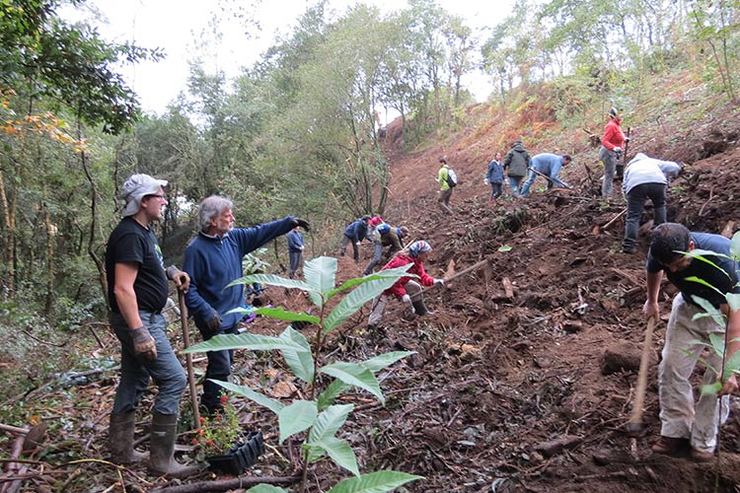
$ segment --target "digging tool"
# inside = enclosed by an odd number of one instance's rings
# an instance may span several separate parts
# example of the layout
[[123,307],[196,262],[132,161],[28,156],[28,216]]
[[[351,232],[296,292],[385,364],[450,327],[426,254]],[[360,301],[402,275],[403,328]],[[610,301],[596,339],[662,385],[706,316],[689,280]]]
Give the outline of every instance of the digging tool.
[[528,170],[529,170],[540,176],[545,178],[547,180],[554,185],[558,186],[562,186],[564,188],[568,189],[572,189],[572,187],[566,183],[561,180],[555,180],[553,179],[549,176],[529,166]]
[[652,344],[652,337],[656,321],[654,317],[650,317],[648,321],[641,357],[637,384],[632,412],[630,419],[626,426],[626,430],[630,436],[635,437],[641,435],[645,427],[642,421],[643,409],[647,380],[649,357]]
[[487,270],[490,270],[490,264],[488,259],[483,259],[485,260],[480,261],[473,265],[459,272],[455,273],[450,277],[445,278],[445,284],[449,283],[455,279],[463,275],[468,273],[479,269],[484,266],[486,266]]
[[[186,355],[186,366],[188,377],[189,386],[193,411],[194,427],[196,429],[200,428],[200,418],[193,367],[192,355],[188,352]],[[178,298],[180,311],[180,315],[183,334],[183,343],[186,350],[189,346],[188,312],[186,306],[183,292],[178,289]]]
[[615,179],[619,180],[623,180],[624,168],[626,167],[627,159],[627,153],[629,142],[630,135],[631,131],[631,127],[628,127],[627,130],[625,142],[624,147],[621,154],[621,165],[618,160],[616,167]]

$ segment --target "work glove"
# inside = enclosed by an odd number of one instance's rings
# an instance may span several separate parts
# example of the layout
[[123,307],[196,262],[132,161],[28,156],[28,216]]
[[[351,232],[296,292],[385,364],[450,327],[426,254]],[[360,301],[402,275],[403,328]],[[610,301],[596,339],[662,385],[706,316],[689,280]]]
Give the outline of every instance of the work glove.
[[624,140],[625,144],[626,143],[630,142],[630,137],[625,137]]
[[207,327],[211,335],[212,334],[217,334],[220,329],[221,320],[218,313],[214,312],[207,322]]
[[445,280],[441,278],[438,278],[434,280],[434,285],[443,285],[445,284]]
[[190,280],[189,275],[185,272],[180,270],[173,265],[166,268],[166,274],[169,279],[172,280],[178,289],[183,292],[187,292],[189,286]]
[[303,229],[307,232],[311,231],[310,230],[310,226],[309,223],[305,220],[297,218],[295,218],[294,221],[294,227],[297,226],[301,227]]
[[156,360],[157,355],[156,344],[154,339],[151,335],[146,327],[142,325],[142,326],[131,330],[132,339],[134,348],[134,352],[137,357],[142,357],[147,360],[153,361]]
[[486,178],[484,178],[484,185],[489,185],[490,183],[488,179]]
[[359,248],[361,245],[361,241],[359,241],[354,244]]
[[613,150],[616,153],[621,153],[622,151],[621,147],[614,147]]
[[402,302],[411,304],[411,299],[409,295],[408,294],[404,294],[401,299]]

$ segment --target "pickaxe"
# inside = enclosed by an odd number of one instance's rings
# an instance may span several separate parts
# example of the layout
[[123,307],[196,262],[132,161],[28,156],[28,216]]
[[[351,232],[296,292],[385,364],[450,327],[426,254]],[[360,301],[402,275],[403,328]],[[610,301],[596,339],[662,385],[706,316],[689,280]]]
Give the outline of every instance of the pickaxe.
[[551,183],[554,185],[558,185],[564,187],[562,188],[571,189],[573,188],[566,183],[561,180],[557,179],[554,179],[547,175],[531,167],[527,168],[534,173],[545,178],[546,179]]

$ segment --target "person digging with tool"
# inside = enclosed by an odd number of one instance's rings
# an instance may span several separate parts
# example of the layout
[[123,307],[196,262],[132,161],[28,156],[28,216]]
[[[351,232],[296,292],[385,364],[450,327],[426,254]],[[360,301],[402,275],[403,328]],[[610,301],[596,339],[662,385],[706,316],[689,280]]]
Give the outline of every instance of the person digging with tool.
[[189,290],[190,276],[173,266],[164,269],[162,253],[151,226],[162,218],[163,209],[167,204],[164,188],[168,183],[145,174],[134,174],[123,183],[124,205],[123,218],[109,236],[105,256],[105,262],[108,284],[108,300],[111,311],[110,324],[121,344],[121,362],[120,381],[116,390],[109,428],[109,446],[111,453],[111,461],[117,464],[129,464],[144,460],[145,455],[134,450],[135,410],[152,377],[159,390],[154,402],[149,444],[150,448],[148,468],[153,474],[182,478],[200,472],[201,467],[180,465],[173,457],[176,438],[179,403],[187,384],[186,372],[178,360],[166,335],[166,321],[162,313],[168,298],[168,277],[182,291]]
[[[664,270],[668,278],[680,291],[674,298],[668,323],[658,372],[661,430],[661,437],[651,450],[659,454],[678,455],[688,451],[695,461],[711,461],[717,443],[718,405],[721,413],[721,423],[727,418],[729,400],[726,396],[718,400],[717,395],[702,394],[695,406],[690,378],[697,361],[710,341],[710,335],[716,334],[729,342],[723,359],[728,362],[740,347],[740,313],[729,306],[724,293],[740,293],[736,262],[727,257],[730,253],[730,240],[720,235],[692,232],[682,225],[675,223],[664,223],[654,228],[646,266],[647,276],[647,298],[643,310],[647,319],[659,320],[658,296]],[[712,383],[719,377],[712,368],[722,368],[722,357],[711,352],[706,358],[707,366],[703,380],[704,385]],[[697,298],[702,298],[726,316],[726,328],[710,317],[694,318],[705,313]],[[724,383],[722,393],[737,392],[737,376],[721,375]],[[683,254],[694,250],[706,251],[703,257],[714,264]]]
[[[240,322],[248,315],[229,312],[235,308],[246,308],[243,283],[227,288],[228,283],[243,277],[242,258],[277,237],[285,234],[298,226],[307,231],[311,230],[307,221],[290,216],[278,220],[248,228],[234,228],[233,202],[225,197],[214,195],[203,200],[199,209],[200,231],[190,242],[186,248],[184,258],[184,269],[190,276],[191,284],[186,296],[186,303],[204,340],[208,340],[219,334],[237,334]],[[210,379],[228,381],[231,371],[233,350],[207,351],[208,361],[200,404],[206,414],[214,414],[222,410],[223,406],[219,398],[223,389]]]
[[666,191],[669,179],[677,177],[681,170],[681,165],[675,162],[653,159],[642,153],[638,153],[629,163],[625,170],[623,182],[623,190],[627,199],[627,210],[623,243],[623,253],[632,254],[637,251],[637,235],[645,201],[649,198],[652,203],[654,211],[654,226],[666,222]]
[[547,187],[548,190],[556,186],[562,188],[570,188],[567,184],[560,180],[559,175],[562,167],[570,163],[572,159],[570,155],[559,155],[548,153],[541,153],[532,157],[527,181],[523,185],[521,191],[521,197],[528,197],[530,189],[538,175],[546,178],[548,182]]
[[620,159],[624,144],[628,141],[621,129],[621,121],[616,108],[612,107],[608,114],[609,120],[605,127],[603,136],[601,142],[601,147],[599,153],[599,159],[604,163],[604,180],[602,184],[602,198],[607,199],[611,196],[617,164]]
[[359,248],[363,239],[367,239],[369,223],[371,216],[366,215],[357,219],[351,223],[345,228],[340,249],[340,256],[344,256],[346,252],[347,247],[351,242],[353,250],[353,256],[355,263],[359,263]]
[[423,265],[433,248],[425,240],[420,240],[413,243],[399,253],[384,266],[382,270],[392,269],[406,265],[413,264],[407,272],[418,276],[418,281],[407,276],[402,277],[388,289],[374,299],[368,322],[368,329],[373,330],[377,328],[382,319],[386,307],[391,297],[396,297],[405,303],[409,303],[412,315],[421,316],[431,313],[424,304],[422,293],[422,286],[444,285],[444,279],[435,279],[427,274]]
[[393,227],[385,223],[378,224],[371,235],[374,249],[372,258],[363,272],[364,276],[371,274],[376,266],[380,263],[383,256],[383,248],[388,247],[385,258],[390,258],[397,252],[403,248],[403,238],[408,236],[409,230],[405,226],[397,227]]
[[507,175],[512,191],[513,197],[518,197],[520,193],[520,188],[523,180],[531,163],[531,158],[527,150],[525,149],[521,140],[516,140],[507,154],[504,159],[504,169]]

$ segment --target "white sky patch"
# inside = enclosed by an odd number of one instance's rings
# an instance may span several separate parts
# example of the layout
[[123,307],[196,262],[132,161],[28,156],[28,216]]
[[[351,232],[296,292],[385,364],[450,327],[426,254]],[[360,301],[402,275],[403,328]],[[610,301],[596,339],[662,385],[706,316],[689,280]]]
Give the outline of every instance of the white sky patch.
[[[243,67],[249,67],[259,60],[262,53],[273,44],[278,35],[288,36],[307,7],[316,3],[308,0],[247,0],[243,2],[232,0],[92,0],[77,10],[67,6],[59,11],[63,17],[72,21],[85,19],[98,28],[104,39],[121,43],[129,41],[146,48],[162,48],[166,55],[163,60],[123,66],[121,70],[126,80],[138,95],[143,109],[148,112],[161,113],[186,87],[190,61],[200,59],[209,73],[220,70],[229,78],[237,76]],[[482,2],[478,0],[439,0],[438,4],[454,15],[461,16],[479,41],[484,41],[488,34],[487,28],[493,27],[511,13],[514,0],[499,0],[495,2]],[[478,101],[484,101],[494,88],[491,78],[476,69],[464,78],[464,86],[472,92]],[[372,0],[364,3],[377,7],[385,13],[404,8],[408,5],[402,0]],[[328,8],[341,13],[348,7],[357,3],[346,0],[330,0]],[[259,23],[259,29],[238,16],[240,10]],[[214,34],[213,19],[218,19],[218,35]]]

